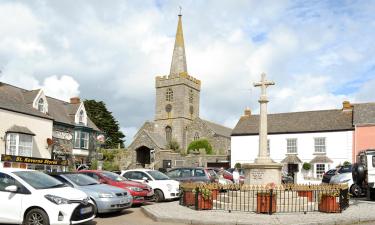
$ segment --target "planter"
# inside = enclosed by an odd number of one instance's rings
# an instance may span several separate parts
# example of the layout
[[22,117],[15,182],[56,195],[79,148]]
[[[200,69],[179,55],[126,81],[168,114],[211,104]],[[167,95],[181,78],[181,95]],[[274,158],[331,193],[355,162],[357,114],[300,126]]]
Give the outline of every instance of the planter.
[[198,195],[198,205],[197,209],[200,210],[211,210],[213,207],[213,199],[211,198],[205,199],[200,195]]
[[269,193],[257,193],[257,213],[270,213],[270,205],[271,201],[272,201],[272,204],[271,213],[275,213],[276,211],[276,195],[272,195],[272,200],[271,199],[271,197]]
[[309,202],[313,202],[313,191],[298,191],[298,196],[301,197],[307,197],[307,198]]
[[194,193],[191,191],[184,191],[183,200],[184,205],[186,206],[190,206],[195,205],[195,193]]
[[213,200],[217,200],[217,197],[219,193],[219,190],[212,190],[212,198]]
[[334,196],[322,195],[319,203],[318,208],[320,212],[324,212],[331,213],[340,212],[340,210],[339,203],[337,203],[336,198],[336,196]]

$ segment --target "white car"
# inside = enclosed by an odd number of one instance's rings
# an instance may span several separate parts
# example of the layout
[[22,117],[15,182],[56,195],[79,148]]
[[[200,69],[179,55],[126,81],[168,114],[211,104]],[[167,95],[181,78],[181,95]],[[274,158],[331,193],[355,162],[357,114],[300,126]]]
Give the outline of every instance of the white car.
[[179,182],[171,179],[166,175],[158,171],[149,169],[136,169],[130,170],[122,171],[121,175],[129,180],[141,182],[145,182],[153,188],[155,195],[155,201],[158,202],[163,201],[167,199],[174,199],[179,197]]
[[350,191],[353,184],[352,174],[351,172],[347,172],[345,173],[340,173],[335,175],[331,177],[330,182],[330,184],[334,184],[347,183]]
[[95,209],[93,203],[84,192],[66,186],[66,185],[46,174],[38,171],[22,169],[5,168],[0,170],[0,223],[15,224],[22,224],[29,225],[34,224],[45,225],[54,224],[58,225],[69,224],[76,224],[92,220],[95,216]]

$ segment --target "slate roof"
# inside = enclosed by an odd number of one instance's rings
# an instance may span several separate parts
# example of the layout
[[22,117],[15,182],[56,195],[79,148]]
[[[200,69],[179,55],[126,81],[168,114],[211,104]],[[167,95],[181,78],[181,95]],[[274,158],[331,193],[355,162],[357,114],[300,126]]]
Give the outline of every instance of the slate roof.
[[353,124],[356,125],[375,124],[375,103],[362,103],[358,104],[353,104],[354,108],[353,119]]
[[167,145],[167,141],[166,141],[165,137],[164,137],[159,134],[152,132],[151,132],[144,130],[144,131],[152,140],[160,149],[165,149]]
[[26,127],[14,125],[6,131],[6,133],[11,132],[9,133],[14,133],[29,134],[35,136],[35,135],[36,134],[31,131]]
[[[54,120],[54,121],[75,126],[74,117],[75,114],[78,109],[79,104],[71,104],[67,102],[61,100],[46,96],[48,104],[48,112],[49,113],[45,114],[32,107],[32,103],[37,94],[39,93],[40,89],[30,91],[4,83],[0,82],[0,109],[4,109],[29,115],[36,116],[48,119]],[[94,123],[87,117],[87,126],[97,131],[100,131]]]
[[219,135],[226,137],[230,137],[232,132],[232,129],[215,123],[205,120],[202,119],[203,123],[204,121],[208,127],[214,132]]
[[[353,130],[352,111],[344,111],[340,110],[328,110],[312,111],[296,112],[273,114],[268,114],[268,133],[271,134],[292,133],[317,132],[346,130]],[[249,135],[257,135],[259,132],[259,115],[252,115],[248,116],[242,116],[232,132],[232,136]]]

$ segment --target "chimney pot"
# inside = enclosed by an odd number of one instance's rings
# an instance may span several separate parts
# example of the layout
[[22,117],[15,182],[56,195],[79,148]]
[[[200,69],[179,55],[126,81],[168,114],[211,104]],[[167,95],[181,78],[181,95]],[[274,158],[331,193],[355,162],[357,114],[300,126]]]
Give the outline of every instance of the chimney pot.
[[342,110],[344,111],[348,111],[352,110],[353,106],[349,101],[343,101],[343,106]]
[[72,104],[76,104],[80,103],[80,98],[78,97],[74,97],[70,98],[70,103]]
[[251,116],[251,112],[250,108],[247,107],[244,111],[244,116],[246,116],[250,117]]

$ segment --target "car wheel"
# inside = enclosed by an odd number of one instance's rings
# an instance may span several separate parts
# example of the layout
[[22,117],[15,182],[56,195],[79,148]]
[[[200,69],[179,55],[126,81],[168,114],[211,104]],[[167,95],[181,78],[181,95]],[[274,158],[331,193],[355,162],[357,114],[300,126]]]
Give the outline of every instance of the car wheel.
[[353,184],[350,189],[350,191],[354,197],[359,197],[361,195],[362,191],[362,190],[359,185],[355,184]]
[[164,195],[162,191],[160,190],[156,190],[154,191],[155,197],[155,201],[158,202],[164,201]]
[[26,215],[24,220],[23,225],[49,225],[49,219],[47,213],[41,209],[37,208],[33,209],[31,209]]

